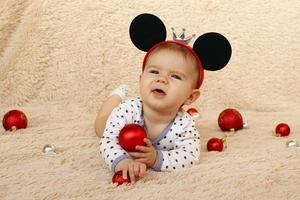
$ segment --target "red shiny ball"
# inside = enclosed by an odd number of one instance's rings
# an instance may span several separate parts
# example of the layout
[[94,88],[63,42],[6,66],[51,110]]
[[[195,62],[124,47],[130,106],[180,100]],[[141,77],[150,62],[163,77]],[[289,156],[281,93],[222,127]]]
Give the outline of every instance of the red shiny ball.
[[19,129],[26,128],[27,127],[27,123],[28,121],[26,116],[22,111],[16,110],[12,110],[10,111],[9,111],[4,115],[2,123],[5,130],[9,130],[11,131]]
[[198,117],[199,115],[199,113],[197,109],[195,108],[190,108],[187,110],[187,114],[188,112],[191,116],[195,117]]
[[288,124],[284,123],[281,123],[277,125],[275,130],[276,136],[288,136],[290,133],[290,128]]
[[243,119],[241,115],[236,109],[228,108],[221,112],[218,118],[218,122],[219,126],[220,127],[222,131],[229,131],[233,130],[236,131],[243,128]]
[[146,132],[145,134],[144,128],[137,124],[126,124],[121,130],[119,136],[119,143],[123,149],[129,152],[133,152],[137,150],[135,149],[137,145],[144,146],[145,144],[143,140],[147,137]]
[[220,152],[222,151],[224,146],[223,144],[223,140],[218,138],[211,138],[207,143],[207,150],[210,151],[220,151]]
[[117,185],[120,185],[124,183],[129,183],[131,182],[129,176],[126,176],[129,178],[125,179],[124,179],[122,175],[122,171],[119,171],[117,172],[113,175],[112,180],[113,183],[117,183]]

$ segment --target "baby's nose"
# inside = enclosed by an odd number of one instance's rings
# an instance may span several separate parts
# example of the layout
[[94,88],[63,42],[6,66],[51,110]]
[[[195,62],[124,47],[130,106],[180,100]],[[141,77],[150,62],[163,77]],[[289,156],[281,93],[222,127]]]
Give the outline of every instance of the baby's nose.
[[160,76],[155,80],[158,82],[166,84],[168,83],[168,79],[164,76]]

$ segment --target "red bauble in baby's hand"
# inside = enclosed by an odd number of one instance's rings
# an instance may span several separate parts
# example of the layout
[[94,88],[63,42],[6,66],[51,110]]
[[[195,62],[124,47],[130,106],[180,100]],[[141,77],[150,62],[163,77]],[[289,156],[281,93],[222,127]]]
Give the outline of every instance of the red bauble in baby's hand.
[[144,146],[145,144],[143,140],[147,137],[146,132],[145,134],[144,128],[137,124],[126,124],[121,130],[119,136],[119,143],[121,147],[125,150],[129,152],[133,152],[137,150],[135,149],[137,145]]
[[276,136],[288,136],[290,133],[290,126],[289,128],[288,124],[284,123],[281,123],[277,125],[275,131]]
[[216,138],[211,138],[207,143],[207,150],[210,151],[220,151],[220,152],[222,151],[224,146],[223,143],[224,141],[222,139]]
[[3,123],[3,127],[7,130],[13,131],[14,130],[25,128],[27,127],[27,120],[26,116],[22,111],[16,110],[11,110],[4,115],[2,123]]
[[113,183],[117,183],[117,185],[120,185],[124,183],[129,183],[131,182],[129,176],[126,176],[129,178],[125,179],[124,179],[122,175],[122,171],[119,171],[117,172],[113,175],[112,180]]
[[226,109],[220,113],[218,120],[219,127],[223,130],[221,131],[236,131],[243,128],[243,119],[241,115],[237,110],[231,108],[227,108],[229,109]]

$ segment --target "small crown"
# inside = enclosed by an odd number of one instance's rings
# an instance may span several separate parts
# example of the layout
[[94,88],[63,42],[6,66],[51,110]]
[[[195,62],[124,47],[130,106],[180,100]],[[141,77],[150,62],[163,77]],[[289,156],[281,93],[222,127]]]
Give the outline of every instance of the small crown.
[[174,28],[172,26],[171,29],[173,33],[173,40],[179,41],[184,43],[187,44],[191,41],[192,38],[196,36],[195,34],[191,35],[192,36],[187,36],[186,38],[185,33],[185,29],[183,28],[181,33],[178,35],[176,33]]

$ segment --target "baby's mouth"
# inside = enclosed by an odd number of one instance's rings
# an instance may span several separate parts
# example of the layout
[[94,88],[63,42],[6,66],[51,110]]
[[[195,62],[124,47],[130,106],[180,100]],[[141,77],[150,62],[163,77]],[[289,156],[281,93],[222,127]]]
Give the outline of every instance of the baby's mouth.
[[160,95],[166,95],[166,93],[161,89],[155,89],[151,91],[154,93]]

